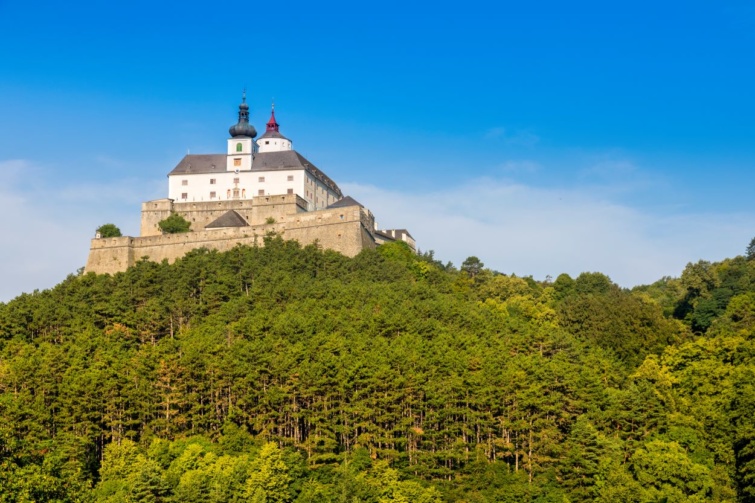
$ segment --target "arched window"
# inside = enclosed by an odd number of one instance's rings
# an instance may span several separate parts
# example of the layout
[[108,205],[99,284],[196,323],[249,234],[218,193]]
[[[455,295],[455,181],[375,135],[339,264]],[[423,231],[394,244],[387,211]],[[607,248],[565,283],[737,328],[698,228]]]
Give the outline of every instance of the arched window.
[[242,152],[243,148],[242,143],[237,143],[236,146],[236,151],[238,152]]

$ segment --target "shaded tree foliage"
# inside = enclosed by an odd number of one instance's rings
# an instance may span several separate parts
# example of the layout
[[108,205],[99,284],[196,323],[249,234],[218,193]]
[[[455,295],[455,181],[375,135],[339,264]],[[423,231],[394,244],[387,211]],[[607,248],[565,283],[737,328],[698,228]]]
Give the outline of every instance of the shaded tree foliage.
[[115,225],[111,223],[107,223],[97,228],[96,232],[103,238],[118,237],[122,236],[121,230]]
[[158,222],[158,227],[164,234],[183,233],[190,231],[191,223],[177,213],[171,213],[168,217]]
[[[261,247],[238,247],[225,253],[198,249],[172,264],[141,261],[121,274],[71,276],[51,290],[25,294],[0,307],[0,501],[480,501],[752,501],[753,455],[755,304],[752,261],[739,259],[694,265],[682,276],[628,292],[600,273],[560,276],[552,284],[479,270],[474,275],[441,265],[431,254],[417,255],[396,242],[351,258],[270,235]],[[706,315],[705,336],[692,336]],[[689,309],[676,320],[672,314],[683,303]],[[706,300],[718,303],[707,311]]]

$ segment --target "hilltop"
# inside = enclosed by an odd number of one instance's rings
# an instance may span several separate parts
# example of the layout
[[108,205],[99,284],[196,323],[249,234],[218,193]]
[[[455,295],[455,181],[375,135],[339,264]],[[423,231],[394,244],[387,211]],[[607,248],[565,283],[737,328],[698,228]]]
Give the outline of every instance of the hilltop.
[[0,307],[0,501],[354,501],[703,501],[751,501],[755,443],[754,337],[755,333],[755,261],[740,256],[720,262],[690,264],[680,276],[631,290],[621,289],[602,274],[593,272],[546,282],[497,274],[472,256],[457,269],[395,241],[350,257],[268,235],[261,247],[239,246],[227,252],[193,250],[172,264],[142,260],[122,273],[73,275],[51,290],[23,295]]

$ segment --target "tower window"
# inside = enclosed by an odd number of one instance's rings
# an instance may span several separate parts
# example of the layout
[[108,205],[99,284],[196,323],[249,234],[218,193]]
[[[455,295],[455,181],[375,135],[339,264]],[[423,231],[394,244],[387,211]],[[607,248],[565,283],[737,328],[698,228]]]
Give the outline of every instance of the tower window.
[[269,145],[270,142],[269,141],[265,141],[265,144],[268,145]]
[[287,190],[287,194],[292,194],[294,193],[294,189],[292,188],[288,188]]
[[260,189],[259,191],[258,189],[258,195],[260,196],[264,196],[264,189]]
[[241,166],[241,159],[239,158],[234,158],[234,166]]
[[188,180],[182,180],[182,186],[187,186],[188,184]]
[[236,152],[242,152],[243,148],[243,147],[242,143],[237,143],[236,146]]
[[188,199],[188,193],[182,193],[181,195],[181,199],[185,200]]
[[288,175],[287,177],[287,181],[292,181],[294,180],[294,176],[292,175]]
[[216,179],[210,179],[210,184],[216,184]]
[[233,181],[234,184],[238,184],[240,180],[239,178],[234,178]]
[[210,198],[212,199],[216,198],[216,192],[212,191],[211,193],[210,191]]
[[258,180],[258,182],[265,182],[265,177],[259,177]]

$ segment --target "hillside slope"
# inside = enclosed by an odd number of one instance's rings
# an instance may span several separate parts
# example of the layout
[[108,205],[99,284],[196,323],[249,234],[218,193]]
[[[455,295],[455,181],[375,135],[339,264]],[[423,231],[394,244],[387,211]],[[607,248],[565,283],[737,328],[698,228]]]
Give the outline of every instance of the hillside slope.
[[755,472],[755,365],[755,262],[737,258],[718,264],[691,264],[678,280],[669,279],[632,291],[622,290],[597,272],[547,283],[497,274],[482,267],[452,268],[393,244],[349,258],[269,236],[263,248],[239,247],[226,253],[195,251],[171,265],[143,261],[122,274],[72,276],[51,290],[18,297],[0,309],[0,501],[510,501],[752,501]]

